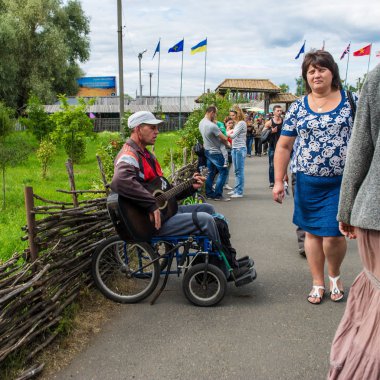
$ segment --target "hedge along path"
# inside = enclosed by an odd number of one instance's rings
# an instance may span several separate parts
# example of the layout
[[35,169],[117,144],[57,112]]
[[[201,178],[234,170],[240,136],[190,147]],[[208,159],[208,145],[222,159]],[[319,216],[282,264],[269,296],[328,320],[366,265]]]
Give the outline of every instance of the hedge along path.
[[[97,159],[105,189],[97,191],[75,189],[74,174],[71,162],[66,163],[71,191],[57,190],[72,195],[72,202],[60,202],[45,199],[33,193],[31,188],[26,189],[32,196],[32,206],[27,208],[28,225],[22,229],[29,233],[21,239],[25,240],[29,239],[29,246],[22,254],[16,253],[7,261],[0,265],[0,378],[4,378],[6,360],[12,354],[23,353],[25,367],[31,365],[18,379],[33,378],[42,372],[45,363],[32,363],[34,356],[47,346],[58,334],[59,323],[62,319],[65,308],[74,302],[81,290],[92,285],[91,270],[91,254],[102,241],[115,233],[114,229],[106,208],[106,196],[110,189],[105,182],[100,159]],[[98,198],[79,200],[79,195],[90,194],[94,197],[103,196]],[[34,200],[40,205],[34,206]]]
[[[24,366],[31,366],[17,380],[30,379],[37,376],[43,371],[44,363],[32,363],[35,356],[54,340],[59,333],[59,323],[62,319],[65,308],[74,302],[83,289],[91,287],[93,283],[91,276],[91,256],[97,246],[107,238],[116,234],[108,214],[106,201],[109,189],[101,160],[97,158],[104,190],[76,190],[73,167],[69,160],[66,164],[71,190],[56,190],[72,196],[72,202],[63,202],[45,199],[33,193],[32,188],[26,188],[27,216],[28,225],[22,228],[28,234],[21,239],[29,241],[29,246],[22,254],[16,253],[7,261],[0,265],[0,378],[4,378],[6,360],[10,355],[23,352]],[[172,170],[171,181],[175,184],[191,176],[196,169],[196,164],[191,153],[190,163],[186,164],[186,151],[184,151],[183,166],[177,172],[172,161],[171,166]],[[79,196],[84,194],[103,195],[99,198],[79,200]],[[34,200],[40,204],[34,205]]]

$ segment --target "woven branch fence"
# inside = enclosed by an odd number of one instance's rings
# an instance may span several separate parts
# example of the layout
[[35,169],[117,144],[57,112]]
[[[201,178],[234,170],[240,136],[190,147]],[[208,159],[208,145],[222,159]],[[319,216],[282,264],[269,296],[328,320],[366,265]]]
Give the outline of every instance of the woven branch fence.
[[[66,163],[71,190],[56,190],[72,196],[72,202],[62,202],[45,199],[33,193],[32,187],[25,188],[25,198],[27,218],[27,226],[22,229],[27,233],[22,239],[29,240],[29,246],[22,254],[16,253],[7,261],[0,265],[0,378],[5,378],[7,357],[23,352],[24,366],[31,365],[17,380],[29,379],[37,376],[43,371],[44,363],[32,363],[36,355],[52,342],[59,333],[59,324],[62,319],[65,308],[74,302],[84,288],[92,286],[91,269],[91,255],[103,240],[115,234],[114,229],[106,208],[106,197],[109,190],[99,157],[98,162],[104,189],[99,191],[83,190],[76,190],[72,163]],[[171,178],[174,183],[180,178],[184,178],[196,168],[193,162],[176,171],[173,162],[171,168]],[[79,200],[85,193],[99,198]],[[186,161],[186,152],[184,152],[184,164]]]

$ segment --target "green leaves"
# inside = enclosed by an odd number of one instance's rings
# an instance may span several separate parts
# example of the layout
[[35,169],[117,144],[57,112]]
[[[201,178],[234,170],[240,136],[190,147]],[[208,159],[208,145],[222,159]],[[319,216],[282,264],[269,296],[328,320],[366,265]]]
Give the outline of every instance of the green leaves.
[[77,85],[75,79],[82,74],[78,62],[85,62],[89,57],[89,20],[84,14],[79,1],[75,0],[62,1],[56,0],[2,0],[0,10],[0,98],[8,105],[21,110],[25,105],[29,94],[33,93],[41,99],[45,104],[54,100],[57,93],[65,93],[74,96],[77,92]]
[[86,113],[87,106],[94,104],[95,98],[86,103],[84,99],[78,98],[78,105],[69,105],[67,98],[63,95],[59,95],[58,97],[61,102],[61,111],[55,113],[50,116],[55,125],[55,130],[50,134],[55,143],[62,143],[69,158],[71,158],[74,163],[80,162],[85,156],[85,137],[90,136],[96,137],[93,131],[93,123]]

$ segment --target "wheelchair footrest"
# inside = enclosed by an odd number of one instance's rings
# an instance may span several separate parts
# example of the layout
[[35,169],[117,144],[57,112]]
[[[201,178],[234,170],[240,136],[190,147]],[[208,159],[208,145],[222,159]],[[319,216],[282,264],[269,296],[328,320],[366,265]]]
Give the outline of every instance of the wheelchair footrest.
[[235,279],[235,286],[238,287],[240,287],[254,281],[253,280],[257,277],[257,274],[255,268],[251,267],[249,271],[245,273],[241,276]]

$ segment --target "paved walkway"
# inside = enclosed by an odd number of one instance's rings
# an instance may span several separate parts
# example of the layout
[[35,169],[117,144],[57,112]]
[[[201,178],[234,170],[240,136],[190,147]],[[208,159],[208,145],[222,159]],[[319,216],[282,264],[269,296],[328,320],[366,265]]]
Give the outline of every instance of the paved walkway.
[[[345,307],[346,303],[332,303],[327,297],[320,306],[311,305],[305,300],[311,283],[306,260],[297,253],[295,229],[291,223],[292,199],[288,198],[282,206],[272,202],[267,175],[268,166],[266,157],[246,159],[246,196],[227,203],[214,203],[218,210],[229,218],[233,245],[240,255],[250,254],[255,260],[259,277],[252,283],[239,289],[229,284],[228,293],[220,305],[212,308],[201,308],[190,305],[182,293],[180,279],[170,278],[167,288],[153,307],[147,301],[134,305],[123,305],[83,352],[68,366],[53,378],[62,380],[73,379],[115,380],[126,379],[249,379],[262,380],[279,379],[325,379],[328,368],[328,359],[331,342]],[[344,283],[347,289],[361,269],[355,243],[350,242],[349,250],[342,269]]]

